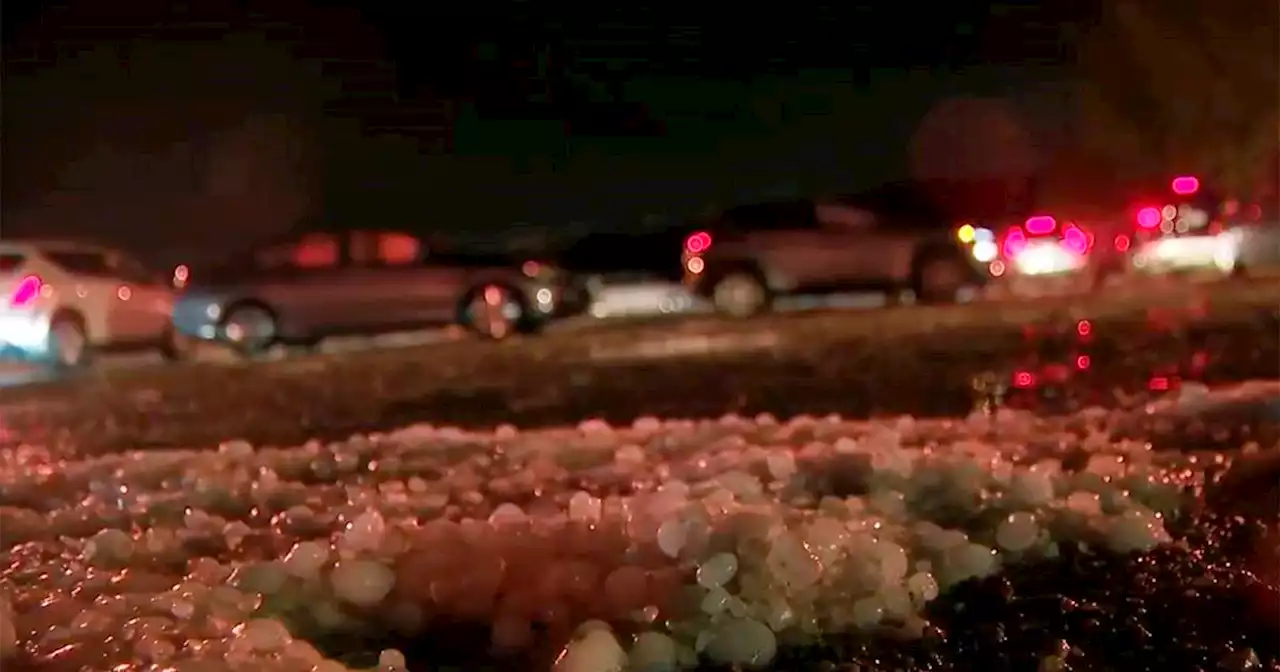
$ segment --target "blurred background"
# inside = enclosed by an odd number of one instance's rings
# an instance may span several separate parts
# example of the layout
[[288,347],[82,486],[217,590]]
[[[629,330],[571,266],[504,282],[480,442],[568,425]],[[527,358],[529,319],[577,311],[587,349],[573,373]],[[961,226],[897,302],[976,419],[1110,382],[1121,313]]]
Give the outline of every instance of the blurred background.
[[4,4],[3,235],[81,236],[128,248],[157,264],[215,259],[311,220],[343,226],[393,226],[446,235],[464,244],[538,249],[559,246],[590,231],[642,231],[745,202],[867,190],[904,181],[943,200],[959,216],[1068,202],[1075,207],[1112,208],[1173,174],[1192,173],[1233,189],[1273,193],[1277,180],[1277,5],[1267,0],[1213,3],[1204,0],[1013,3],[791,2],[786,12],[668,2],[548,7],[514,0],[483,0],[458,4],[367,2],[40,2],[12,0]]

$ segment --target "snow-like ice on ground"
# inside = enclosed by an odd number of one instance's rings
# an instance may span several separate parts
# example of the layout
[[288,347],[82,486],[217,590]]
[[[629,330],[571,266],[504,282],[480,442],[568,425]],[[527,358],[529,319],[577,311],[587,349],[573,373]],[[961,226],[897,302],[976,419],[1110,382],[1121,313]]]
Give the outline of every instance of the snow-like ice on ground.
[[[1163,523],[1182,511],[1187,485],[1199,485],[1193,457],[1156,453],[1144,441],[1111,439],[1116,413],[1092,408],[1072,417],[1049,419],[1008,411],[953,420],[737,417],[693,421],[644,418],[620,428],[592,420],[575,427],[525,431],[507,425],[483,433],[424,425],[332,443],[283,448],[228,441],[215,451],[165,449],[59,462],[36,446],[5,452],[0,462],[0,658],[56,661],[58,668],[108,669],[124,663],[170,669],[340,670],[310,643],[362,631],[413,633],[442,618],[490,623],[494,647],[516,650],[532,645],[535,630],[568,643],[556,664],[561,672],[660,671],[692,667],[700,658],[749,666],[766,664],[782,644],[802,643],[830,631],[917,635],[926,628],[921,609],[951,586],[1025,558],[1052,556],[1065,544],[1094,544],[1122,552],[1146,550],[1168,539]],[[1178,410],[1178,403],[1202,403],[1215,393],[1195,389],[1150,412]],[[404,655],[389,649],[378,658],[379,670],[403,670]],[[1066,464],[1083,451],[1087,465]]]

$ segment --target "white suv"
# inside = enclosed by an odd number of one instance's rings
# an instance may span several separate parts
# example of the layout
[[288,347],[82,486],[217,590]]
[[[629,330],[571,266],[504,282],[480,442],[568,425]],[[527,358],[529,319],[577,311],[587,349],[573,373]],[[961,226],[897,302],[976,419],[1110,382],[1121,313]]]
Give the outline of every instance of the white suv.
[[0,351],[62,368],[73,368],[88,365],[94,350],[158,348],[167,358],[179,358],[184,350],[171,325],[176,293],[170,284],[135,259],[115,249],[80,243],[49,241],[0,241],[0,291],[7,291],[0,305]]

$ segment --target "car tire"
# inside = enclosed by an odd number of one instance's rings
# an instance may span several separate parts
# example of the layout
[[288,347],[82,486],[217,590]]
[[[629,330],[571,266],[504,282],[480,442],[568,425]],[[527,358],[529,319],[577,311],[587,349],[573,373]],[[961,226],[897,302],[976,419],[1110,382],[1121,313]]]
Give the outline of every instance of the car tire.
[[962,290],[973,284],[973,271],[969,264],[957,254],[932,253],[921,256],[917,261],[912,276],[912,287],[918,303],[931,304],[944,304],[957,302]]
[[502,340],[517,334],[536,332],[540,326],[531,311],[528,300],[520,291],[505,283],[485,283],[468,290],[459,302],[457,322],[472,333],[490,340]]
[[166,361],[175,362],[183,361],[190,358],[195,345],[195,341],[172,327],[166,329],[158,348],[159,352]]
[[717,313],[729,317],[739,319],[751,317],[766,312],[771,307],[772,299],[770,291],[766,283],[758,273],[745,270],[732,270],[716,277],[709,285],[707,294]]
[[218,326],[219,339],[246,357],[256,357],[264,354],[279,342],[279,323],[276,313],[266,305],[256,301],[246,301],[233,304],[226,309]]
[[92,359],[92,349],[85,322],[79,314],[71,312],[59,312],[52,318],[46,340],[45,356],[47,364],[54,369],[65,371],[83,369],[88,367]]

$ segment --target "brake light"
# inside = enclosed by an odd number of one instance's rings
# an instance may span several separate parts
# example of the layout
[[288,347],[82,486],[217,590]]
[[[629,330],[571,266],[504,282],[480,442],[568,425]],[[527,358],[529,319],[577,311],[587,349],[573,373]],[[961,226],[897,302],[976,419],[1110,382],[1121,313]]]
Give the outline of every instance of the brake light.
[[1089,236],[1079,228],[1074,225],[1069,225],[1063,232],[1063,245],[1073,252],[1082,255],[1088,252],[1091,246]]
[[712,238],[710,234],[704,231],[700,231],[690,235],[685,242],[685,249],[691,254],[700,254],[708,250],[712,243]]
[[1027,232],[1034,235],[1044,235],[1052,233],[1056,227],[1056,220],[1050,216],[1036,216],[1026,219],[1025,226]]
[[1173,179],[1171,184],[1171,188],[1174,193],[1183,196],[1187,196],[1195,194],[1200,189],[1200,184],[1198,178],[1191,176],[1180,176]]
[[1002,248],[1004,254],[1006,258],[1011,258],[1016,256],[1027,246],[1027,240],[1025,235],[1020,228],[1015,227],[1008,232],[1003,243]]
[[11,295],[10,300],[10,306],[16,308],[21,308],[29,305],[35,301],[40,295],[43,284],[42,280],[38,276],[30,275],[23,278],[18,284]]
[[1121,252],[1125,252],[1129,250],[1131,245],[1131,239],[1127,236],[1123,234],[1118,234],[1114,240],[1114,246],[1117,251]]
[[1160,210],[1154,207],[1144,207],[1137,212],[1137,224],[1144,229],[1153,229],[1159,226],[1162,219],[1162,214]]

